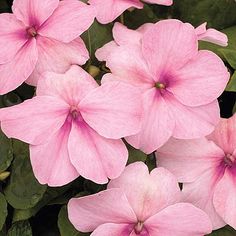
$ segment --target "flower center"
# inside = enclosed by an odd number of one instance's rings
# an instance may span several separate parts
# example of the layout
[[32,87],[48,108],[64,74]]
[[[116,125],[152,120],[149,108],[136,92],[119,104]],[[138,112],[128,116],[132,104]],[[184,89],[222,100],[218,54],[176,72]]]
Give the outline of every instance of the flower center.
[[70,108],[70,116],[72,120],[77,121],[83,121],[83,119],[80,112],[77,107],[73,106]]
[[27,30],[27,34],[31,37],[36,37],[37,36],[37,32],[35,28],[36,27],[29,27]]
[[166,87],[166,85],[160,82],[156,82],[155,85],[156,88],[159,89],[165,89]]
[[224,162],[226,166],[232,167],[235,161],[235,157],[231,154],[227,154],[224,158]]
[[142,231],[144,226],[143,222],[140,221],[135,225],[134,230],[136,234],[140,234]]

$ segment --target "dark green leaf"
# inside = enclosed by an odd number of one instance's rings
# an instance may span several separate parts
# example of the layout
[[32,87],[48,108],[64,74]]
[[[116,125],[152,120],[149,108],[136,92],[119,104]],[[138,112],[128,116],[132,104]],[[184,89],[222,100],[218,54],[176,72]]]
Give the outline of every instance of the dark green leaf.
[[231,78],[230,79],[230,80],[226,88],[226,91],[229,91],[236,92],[236,71],[235,71]]
[[40,185],[34,176],[30,162],[28,149],[28,145],[18,141],[14,140],[13,146],[14,158],[11,171],[10,181],[5,190],[5,195],[7,200],[14,208],[19,209],[25,209],[30,208],[36,205],[42,197],[46,189],[46,185]]
[[236,69],[236,50],[228,49],[226,48],[222,49],[224,48],[218,50],[222,53],[222,54],[225,59],[230,65],[232,68]]
[[234,236],[236,235],[236,231],[232,228],[228,226],[227,226],[223,228],[218,230],[213,231],[213,233],[212,233],[207,236]]
[[7,215],[7,203],[3,194],[1,192],[0,194],[0,231],[1,231],[4,225]]
[[0,131],[0,173],[1,173],[7,169],[10,165],[12,161],[13,157],[13,152],[12,143],[11,139],[9,139],[3,134],[1,130]]
[[233,108],[233,113],[232,111],[233,114],[236,113],[236,102]]
[[60,211],[58,218],[58,225],[60,232],[61,236],[88,236],[89,234],[82,233],[77,231],[74,227],[70,222],[68,218],[67,207],[65,206],[63,206]]
[[129,155],[128,164],[138,161],[140,161],[145,162],[147,158],[147,155],[141,151],[137,149],[136,149],[130,145],[128,144],[127,143],[128,152],[129,150]]
[[31,227],[28,221],[21,221],[14,223],[8,232],[7,236],[32,236],[32,232]]

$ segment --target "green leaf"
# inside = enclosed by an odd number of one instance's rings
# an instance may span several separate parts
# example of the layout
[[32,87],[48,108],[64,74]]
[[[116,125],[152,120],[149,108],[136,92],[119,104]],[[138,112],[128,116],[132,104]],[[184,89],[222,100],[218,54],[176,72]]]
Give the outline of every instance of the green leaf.
[[126,144],[129,152],[128,164],[138,161],[140,161],[145,162],[147,158],[147,155],[141,151],[137,149],[136,149],[130,145],[128,144]]
[[21,221],[14,223],[8,232],[7,236],[32,236],[32,232],[31,227],[28,221]]
[[236,50],[234,50],[226,48],[222,49],[224,48],[219,49],[219,50],[222,54],[225,59],[230,65],[232,68],[236,69]]
[[233,114],[236,113],[236,102],[233,108],[232,114],[233,112]]
[[99,23],[95,20],[94,22],[88,30],[81,36],[83,39],[86,45],[88,50],[89,50],[90,57],[93,61],[95,58],[95,51],[102,46],[112,40],[112,26],[111,24],[103,25]]
[[233,75],[232,75],[228,84],[226,88],[226,91],[236,92],[236,70]]
[[3,194],[1,192],[0,194],[0,231],[1,231],[4,225],[7,215],[7,203]]
[[10,180],[5,190],[5,194],[6,198],[10,205],[17,209],[25,209],[30,208],[36,205],[42,197],[46,189],[46,185],[40,185],[34,176],[30,162],[28,149],[28,145],[22,142],[14,140],[13,145],[14,159],[12,164]]
[[234,236],[236,235],[236,231],[232,228],[228,226],[225,227],[218,230],[213,231],[212,233],[207,236]]
[[13,152],[12,143],[11,139],[9,139],[3,134],[1,130],[0,131],[0,173],[4,172],[10,165],[12,161],[13,157]]
[[71,223],[68,218],[67,207],[65,206],[63,206],[60,211],[58,217],[58,225],[60,232],[61,236],[87,236],[90,234],[78,232]]
[[182,0],[178,1],[174,1],[173,9],[174,13],[173,14],[173,18],[179,19],[183,21],[192,23],[195,27],[205,22],[208,22],[208,27],[212,27],[220,30],[231,26],[236,24],[236,7],[235,0],[200,0],[202,1],[196,0]]

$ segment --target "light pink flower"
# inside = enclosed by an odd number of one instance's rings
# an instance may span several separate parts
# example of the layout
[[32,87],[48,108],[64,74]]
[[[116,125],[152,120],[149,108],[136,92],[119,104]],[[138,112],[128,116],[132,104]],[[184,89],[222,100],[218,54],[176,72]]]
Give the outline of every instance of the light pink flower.
[[219,119],[219,107],[216,99],[224,90],[229,78],[229,74],[225,66],[220,58],[212,52],[204,50],[198,51],[198,39],[194,27],[186,23],[185,24],[177,20],[165,20],[152,25],[145,25],[136,32],[121,27],[121,25],[117,25],[113,33],[116,41],[111,42],[97,51],[96,56],[101,60],[106,60],[106,64],[111,70],[112,74],[106,74],[103,79],[103,83],[115,80],[119,80],[139,87],[143,91],[144,115],[143,124],[141,132],[137,135],[125,138],[129,143],[135,147],[147,153],[151,153],[166,142],[171,136],[181,139],[189,139],[202,137],[212,132]]
[[77,0],[66,0],[62,1],[56,0],[14,0],[12,9],[14,14],[5,13],[0,15],[0,45],[1,49],[0,54],[0,94],[4,94],[16,88],[25,81],[32,85],[36,85],[40,74],[45,71],[52,71],[60,73],[64,73],[73,64],[77,64],[81,65],[85,63],[89,57],[87,50],[82,40],[79,36],[92,24],[95,14],[93,7],[87,5]]
[[142,105],[139,98],[140,94],[138,90],[129,85],[120,82],[108,83],[99,87],[92,77],[78,66],[72,66],[72,68],[64,74],[56,74],[52,72],[46,72],[38,84],[36,97],[16,106],[8,108],[4,108],[0,110],[1,127],[7,136],[16,138],[30,144],[30,156],[34,174],[41,184],[48,184],[51,186],[58,186],[66,184],[76,178],[79,174],[88,179],[101,184],[120,175],[126,165],[128,154],[126,147],[120,138],[128,135],[137,133],[140,129]]
[[198,236],[202,236],[211,232],[212,227],[209,219],[204,212],[190,204],[180,202],[180,190],[176,178],[169,172],[163,168],[156,168],[149,173],[147,166],[141,162],[137,162],[127,166],[124,172],[116,179],[110,181],[106,190],[93,195],[71,199],[68,205],[69,218],[72,223],[79,231],[86,232],[94,231],[90,236],[134,236],[138,235],[143,236]]
[[195,31],[198,37],[198,41],[199,40],[205,41],[220,45],[221,46],[227,46],[228,44],[228,40],[227,35],[223,33],[212,28],[208,29],[206,29],[206,27],[207,23],[205,22],[196,28]]
[[236,229],[236,115],[235,115],[229,119],[222,119],[213,133],[206,138],[182,141],[182,140],[172,139],[165,145],[157,151],[157,164],[168,169],[178,177],[178,181],[184,183],[183,188],[183,194],[184,200],[194,204],[208,213],[213,223],[214,228],[216,229],[228,224]]
[[[93,6],[96,8],[97,12],[96,18],[100,23],[105,24],[112,22],[114,20],[126,10],[133,7],[139,9],[143,8],[144,4],[139,0],[89,0],[88,2]],[[173,4],[173,0],[144,0],[143,2],[155,4],[165,5],[169,6]]]

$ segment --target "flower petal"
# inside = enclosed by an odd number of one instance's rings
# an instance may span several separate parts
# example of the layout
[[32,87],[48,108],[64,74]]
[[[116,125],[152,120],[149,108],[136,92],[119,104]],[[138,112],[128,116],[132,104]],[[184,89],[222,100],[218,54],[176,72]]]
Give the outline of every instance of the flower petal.
[[51,16],[41,27],[38,32],[40,35],[55,39],[66,43],[70,42],[78,37],[91,26],[94,20],[96,12],[94,8],[80,1],[74,0],[68,0],[64,1],[60,1],[58,8],[54,12]]
[[35,26],[39,27],[42,23],[44,23],[57,7],[59,2],[59,0],[43,0],[45,1],[39,0],[14,0],[13,3],[12,9],[15,16],[20,20],[27,26]]
[[190,204],[186,203],[178,203],[168,207],[162,210],[162,211],[151,217],[145,222],[145,225],[148,229],[150,236],[162,235],[169,236],[190,236],[188,235],[195,236],[202,236],[211,233],[212,229],[211,223],[206,213]]
[[68,105],[61,100],[52,97],[42,96],[38,96],[40,97],[35,97],[20,104],[12,107],[6,108],[2,108],[0,112],[1,127],[3,131],[7,136],[19,139],[27,143],[34,144],[34,145],[46,142],[64,123],[67,116],[68,110]]
[[68,215],[70,220],[77,230],[84,232],[90,232],[96,229],[100,225],[106,223],[132,223],[136,221],[136,217],[125,195],[122,190],[118,189],[109,189],[95,194],[83,197],[77,198],[73,198],[69,201],[68,208]]
[[112,22],[114,20],[123,13],[123,12],[129,8],[133,7],[141,9],[143,6],[144,5],[140,2],[135,0],[135,1],[112,0],[111,0],[89,0],[88,2],[93,6],[96,8],[97,12],[96,18],[100,23],[105,24]]
[[164,5],[169,6],[173,4],[173,0],[144,0],[144,2],[155,4]]
[[106,61],[113,50],[114,49],[119,46],[114,42],[116,41],[111,41],[109,42],[102,47],[96,50],[95,54],[96,58],[100,61]]
[[175,123],[174,122],[174,118],[172,112],[169,108],[168,104],[159,92],[154,88],[147,91],[143,96],[143,100],[144,114],[141,132],[136,135],[126,137],[126,141],[136,148],[141,150],[146,153],[151,153],[164,144],[172,135]]
[[34,69],[37,62],[38,56],[38,54],[36,46],[36,41],[37,40],[33,39],[29,41],[18,51],[13,60],[8,63],[0,65],[0,72],[1,76],[0,81],[0,94],[5,94],[15,89],[23,83],[30,75]]
[[235,115],[228,119],[225,119],[221,118],[220,121],[213,132],[207,138],[215,143],[227,154],[233,154],[233,153],[236,148],[236,134],[235,136],[236,128],[236,115]]
[[1,50],[0,55],[0,64],[6,63],[10,61],[16,54],[25,43],[28,40],[25,27],[13,14],[5,13],[1,14],[0,15],[0,46]]
[[70,124],[66,123],[45,143],[40,145],[33,146],[35,145],[30,145],[30,156],[31,162],[33,169],[33,171],[36,177],[41,184],[47,184],[54,187],[57,186],[61,186],[71,182],[79,176],[79,174],[71,163],[70,160],[68,150],[68,140],[70,129]]
[[38,36],[37,41],[37,45],[39,57],[35,69],[29,78],[26,82],[31,85],[36,86],[40,77],[45,71],[49,71],[59,73],[64,73],[73,65],[82,65],[89,59],[89,55],[84,43],[81,38],[78,38],[69,43],[63,43],[49,38],[43,37]]
[[166,144],[157,150],[156,154],[157,166],[163,167],[167,169],[176,176],[179,182],[183,183],[195,181],[198,177],[206,171],[211,168],[217,167],[221,162],[224,156],[224,152],[219,148],[211,141],[204,138],[200,139],[184,140],[179,140],[172,137]]
[[176,71],[174,77],[171,82],[168,90],[172,92],[177,99],[182,103],[189,106],[197,106],[204,105],[213,101],[218,97],[219,97],[224,90],[226,86],[230,76],[228,72],[226,67],[221,59],[213,53],[209,51],[202,50],[192,59],[184,66],[180,70]]
[[177,20],[172,19],[160,21],[144,33],[142,41],[142,48],[143,54],[147,62],[152,73],[157,76],[156,81],[160,76],[164,76],[168,72],[180,68],[194,56],[196,55],[198,48],[197,36],[196,35],[194,29],[190,24],[183,23]]
[[149,217],[169,205],[178,202],[180,199],[180,190],[176,178],[168,171],[163,168],[157,168],[153,170],[150,174],[147,167],[144,163],[140,162],[135,162],[135,163],[128,165],[121,175],[121,176],[116,179],[110,181],[108,185],[108,189],[115,188],[120,188],[124,191],[131,206],[140,221],[145,221]]
[[213,201],[214,206],[217,212],[224,220],[224,221],[235,229],[236,229],[236,197],[235,199],[236,193],[236,174],[235,176],[236,171],[236,167],[235,166],[231,168],[233,169],[226,169],[224,175],[221,180],[217,183],[214,194]]
[[108,178],[113,179],[119,176],[124,169],[128,158],[128,152],[125,145],[121,140],[117,140],[107,139],[101,136],[92,129],[83,121],[77,123],[73,122],[68,145],[70,158],[72,163],[80,174],[84,177],[93,181],[100,184],[108,183]]
[[117,81],[119,82],[115,82],[105,83],[101,86],[90,93],[81,101],[79,105],[80,111],[82,116],[86,122],[91,127],[104,137],[108,138],[117,139],[130,135],[135,134],[139,132],[141,127],[142,109],[142,100],[140,99],[141,93],[138,89],[128,84]]

